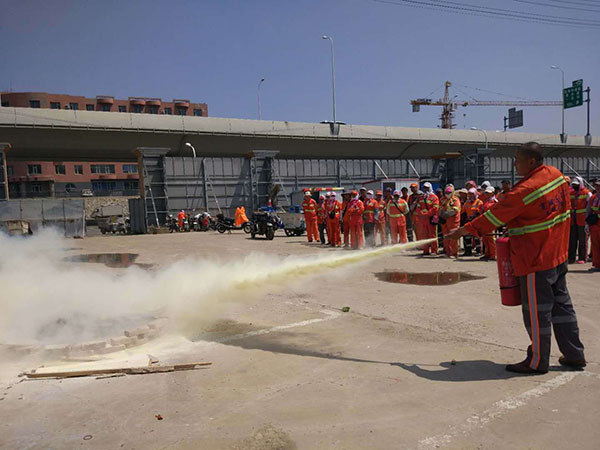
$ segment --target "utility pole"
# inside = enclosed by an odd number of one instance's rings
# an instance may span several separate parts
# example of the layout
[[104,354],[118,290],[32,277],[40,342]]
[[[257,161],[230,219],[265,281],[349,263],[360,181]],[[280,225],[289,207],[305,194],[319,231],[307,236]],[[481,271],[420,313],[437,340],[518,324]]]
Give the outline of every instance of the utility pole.
[[591,90],[589,86],[588,86],[586,90],[584,91],[587,95],[587,99],[585,101],[587,104],[587,132],[585,136],[585,145],[587,146],[591,146],[592,137],[590,133],[590,92]]

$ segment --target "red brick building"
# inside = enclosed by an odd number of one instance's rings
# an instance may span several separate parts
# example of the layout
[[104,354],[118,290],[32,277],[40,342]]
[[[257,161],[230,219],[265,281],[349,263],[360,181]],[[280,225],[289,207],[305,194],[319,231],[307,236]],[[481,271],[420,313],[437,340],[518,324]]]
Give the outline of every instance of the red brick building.
[[[25,161],[11,161],[10,151],[7,156],[7,170],[10,198],[42,197],[78,197],[84,195],[137,195],[139,192],[137,164],[128,162]],[[161,98],[130,97],[126,100],[116,99],[111,96],[98,96],[91,98],[62,94],[53,94],[42,92],[1,92],[1,107],[12,107],[62,109],[124,113],[178,115],[208,117],[207,103],[194,103],[186,99],[175,99],[170,102],[163,102]]]
[[175,99],[170,102],[164,102],[159,98],[137,97],[130,97],[126,100],[119,99],[106,95],[101,95],[91,98],[61,94],[53,94],[41,92],[1,92],[1,106],[6,107],[13,107],[80,110],[129,113],[138,113],[195,116],[202,117],[208,117],[208,108],[206,103],[194,103],[186,99]]
[[117,163],[113,162],[29,161],[12,161],[8,158],[7,165],[10,198],[53,197],[77,197],[88,195],[102,196],[111,195],[139,195],[139,184],[138,165],[134,162]]

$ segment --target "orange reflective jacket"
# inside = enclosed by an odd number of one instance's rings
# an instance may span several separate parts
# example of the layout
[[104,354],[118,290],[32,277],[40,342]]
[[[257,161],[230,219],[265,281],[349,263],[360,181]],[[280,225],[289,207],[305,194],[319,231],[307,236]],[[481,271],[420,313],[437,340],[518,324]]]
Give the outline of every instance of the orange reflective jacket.
[[464,211],[466,215],[468,220],[472,220],[478,215],[483,202],[477,198],[473,202],[469,201],[466,202],[464,206]]
[[311,198],[306,199],[306,197],[302,203],[302,207],[304,214],[308,215],[312,215],[316,214],[317,204],[315,200]]
[[383,200],[376,201],[376,202],[378,206],[378,215],[375,220],[379,223],[385,223],[386,219],[386,211],[387,201],[382,199]]
[[409,210],[408,204],[404,199],[400,198],[397,202],[395,199],[391,199],[386,206],[386,215],[391,219],[399,220],[398,221],[401,225],[406,223],[405,215]]
[[318,223],[322,223],[325,220],[326,216],[326,210],[324,202],[319,204],[318,204],[316,209],[317,213],[316,212],[317,216]]
[[363,219],[365,223],[372,223],[375,221],[375,217],[376,209],[378,209],[378,202],[374,199],[366,199],[364,203],[364,206]]
[[439,208],[439,201],[438,197],[434,194],[429,194],[422,199],[417,201],[417,205],[414,213],[416,216],[431,217],[437,215]]
[[535,272],[551,269],[566,261],[568,256],[570,216],[569,188],[561,172],[552,166],[542,165],[532,171],[514,186],[497,204],[465,226],[468,233],[479,236],[489,233],[495,229],[506,224],[511,240],[511,258],[516,276],[522,276]]
[[587,211],[587,205],[590,192],[587,188],[581,187],[578,191],[570,190],[570,196],[572,219],[575,219],[578,226],[585,226],[585,219]]
[[[327,205],[326,210],[326,218],[329,220],[333,220],[338,219],[340,218],[341,206],[340,202],[336,200],[336,201],[331,202]],[[332,211],[334,215],[332,219],[331,215]]]
[[[596,215],[600,216],[600,194],[596,193],[590,198],[589,203],[589,212]],[[589,225],[590,229],[600,228],[600,220],[597,224],[593,225]]]

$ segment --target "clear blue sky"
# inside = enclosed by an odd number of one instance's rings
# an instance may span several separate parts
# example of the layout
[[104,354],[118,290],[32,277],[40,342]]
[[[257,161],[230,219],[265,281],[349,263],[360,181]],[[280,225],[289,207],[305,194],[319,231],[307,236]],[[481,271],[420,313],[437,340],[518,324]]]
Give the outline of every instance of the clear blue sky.
[[[600,29],[571,28],[462,15],[360,0],[211,0],[181,1],[0,0],[0,90],[41,91],[82,95],[147,96],[208,102],[211,117],[257,118],[256,86],[261,77],[267,78],[261,89],[263,119],[315,122],[332,118],[329,44],[320,37],[328,33],[335,41],[338,119],[349,123],[419,127],[436,127],[440,107],[423,107],[420,113],[411,113],[409,99],[427,96],[447,79],[462,85],[538,100],[560,100],[560,72],[548,67],[556,63],[565,69],[567,84],[581,77],[592,89],[592,135],[600,135]],[[454,0],[458,2],[560,16],[576,17],[600,22],[600,1],[578,0],[599,12],[572,11],[506,0],[500,1]],[[482,127],[491,130],[500,129],[507,108],[469,107],[459,109],[456,119],[459,128]],[[560,108],[525,108],[525,127],[518,131],[560,133]],[[585,135],[585,107],[566,110],[567,133]],[[460,87],[464,92],[478,99],[500,99],[504,97]],[[564,7],[569,2],[536,1]],[[468,96],[454,90],[460,100]],[[430,97],[440,98],[440,89]]]

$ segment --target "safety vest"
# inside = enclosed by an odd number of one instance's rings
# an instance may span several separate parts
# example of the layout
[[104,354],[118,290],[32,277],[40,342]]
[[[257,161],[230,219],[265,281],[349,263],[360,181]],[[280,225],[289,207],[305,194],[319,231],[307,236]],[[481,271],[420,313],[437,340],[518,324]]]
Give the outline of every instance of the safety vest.
[[578,191],[571,190],[570,194],[571,206],[571,212],[573,215],[572,220],[573,218],[578,226],[585,226],[585,219],[587,211],[587,205],[589,193],[589,190],[582,186]]
[[302,203],[302,208],[305,214],[312,215],[316,213],[317,204],[315,200],[311,198],[307,199],[305,199]]
[[316,213],[317,213],[318,222],[321,223],[325,220],[326,216],[326,209],[324,203],[324,202],[317,205]]
[[339,219],[341,208],[340,202],[336,200],[336,201],[329,203],[326,208],[326,218],[329,219],[334,220],[330,218],[330,213],[333,212],[335,216],[334,219]]
[[465,205],[465,209],[464,211],[466,214],[468,220],[473,220],[479,213],[482,203],[482,201],[477,198],[473,201],[467,201]]
[[[594,214],[598,215],[600,218],[600,194],[596,192],[590,199],[590,205],[591,213]],[[594,225],[590,225],[590,228],[600,227],[600,220],[598,223]]]
[[552,166],[542,165],[532,171],[515,185],[502,199],[483,214],[464,226],[467,232],[477,236],[482,236],[505,224],[511,240],[511,258],[515,275],[522,276],[535,272],[551,269],[565,262],[568,256],[570,218],[571,212],[570,207],[569,188],[561,172]]
[[372,199],[367,199],[365,203],[364,202],[364,207],[363,218],[366,223],[372,223],[375,221],[375,217],[376,209],[378,208],[378,204],[376,200]]
[[418,201],[415,211],[414,211],[416,215],[421,216],[430,216],[428,217],[434,216],[438,213],[439,209],[439,201],[436,195],[432,194],[428,194],[423,200]]
[[404,216],[408,211],[408,203],[403,199],[401,198],[397,201],[393,199],[388,202],[386,206],[386,213],[389,218],[394,219],[400,218],[399,222],[404,224],[406,220]]

